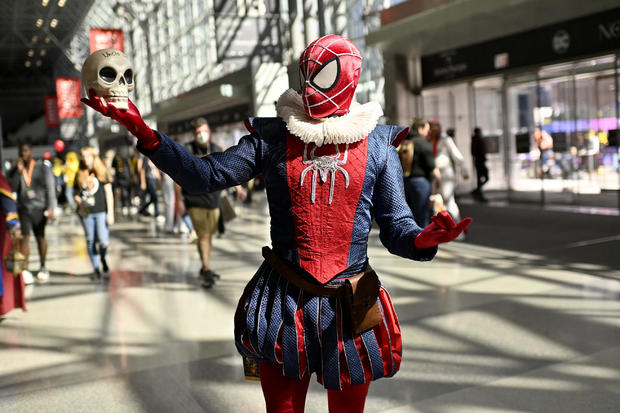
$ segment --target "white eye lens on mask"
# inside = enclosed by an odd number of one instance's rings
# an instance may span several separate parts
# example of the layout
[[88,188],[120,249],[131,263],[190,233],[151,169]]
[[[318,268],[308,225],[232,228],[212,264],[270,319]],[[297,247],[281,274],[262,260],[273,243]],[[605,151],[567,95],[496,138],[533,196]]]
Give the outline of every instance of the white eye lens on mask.
[[197,135],[196,139],[198,143],[203,144],[208,143],[210,138],[210,134],[206,132],[199,132]]

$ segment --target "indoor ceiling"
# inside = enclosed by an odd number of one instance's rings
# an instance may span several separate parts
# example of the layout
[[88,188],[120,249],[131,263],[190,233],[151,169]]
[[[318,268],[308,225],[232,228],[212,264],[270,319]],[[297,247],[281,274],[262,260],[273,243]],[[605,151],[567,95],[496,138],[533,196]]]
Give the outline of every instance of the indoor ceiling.
[[95,0],[0,0],[0,115],[2,119],[2,135],[13,132],[25,123],[35,120],[44,114],[44,95],[55,94],[54,68],[63,60],[68,61],[64,54],[74,34]]

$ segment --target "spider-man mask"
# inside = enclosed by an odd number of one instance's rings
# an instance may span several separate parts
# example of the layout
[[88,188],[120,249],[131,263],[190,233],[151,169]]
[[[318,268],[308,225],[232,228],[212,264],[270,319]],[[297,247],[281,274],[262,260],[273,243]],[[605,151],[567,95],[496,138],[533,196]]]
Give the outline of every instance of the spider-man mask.
[[307,115],[313,118],[322,118],[332,115],[340,115],[348,113],[351,102],[359,79],[362,60],[361,54],[357,47],[349,40],[337,35],[327,35],[314,41],[305,49],[300,58],[300,71],[301,93],[305,111]]

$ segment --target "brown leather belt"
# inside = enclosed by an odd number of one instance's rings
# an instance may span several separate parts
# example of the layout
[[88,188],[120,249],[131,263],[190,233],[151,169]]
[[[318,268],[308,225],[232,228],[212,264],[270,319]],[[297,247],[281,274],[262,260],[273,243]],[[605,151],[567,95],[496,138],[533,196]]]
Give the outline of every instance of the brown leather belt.
[[343,279],[343,283],[339,285],[317,285],[306,280],[291,267],[289,263],[282,259],[273,251],[265,245],[262,250],[262,254],[265,259],[272,267],[277,272],[297,287],[316,296],[340,297],[348,315],[349,325],[353,332],[357,334],[374,327],[381,322],[382,318],[378,303],[379,291],[379,281],[375,272],[368,265],[366,271]]
[[265,259],[272,267],[277,272],[294,285],[301,289],[317,296],[336,296],[343,297],[346,293],[346,286],[343,284],[337,286],[333,285],[320,285],[314,284],[306,280],[301,276],[285,261],[278,256],[272,249],[267,246],[262,248],[262,254]]

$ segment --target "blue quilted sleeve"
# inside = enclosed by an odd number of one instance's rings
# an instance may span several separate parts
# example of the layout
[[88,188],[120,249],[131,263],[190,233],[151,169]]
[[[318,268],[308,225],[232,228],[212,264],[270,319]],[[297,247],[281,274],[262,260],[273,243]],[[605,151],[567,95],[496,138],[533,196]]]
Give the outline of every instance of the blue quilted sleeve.
[[20,226],[16,203],[13,194],[4,188],[0,188],[0,205],[2,212],[5,217],[6,223],[8,228],[11,229],[14,227],[18,227]]
[[182,146],[166,135],[156,131],[161,140],[160,145],[152,152],[143,151],[159,169],[169,175],[172,179],[189,192],[195,194],[217,191],[246,182],[256,176],[261,170],[261,151],[262,142],[257,133],[253,132],[241,138],[237,145],[233,146],[222,152],[216,152],[201,158],[190,153]]
[[380,229],[380,239],[384,246],[393,254],[419,261],[427,261],[432,259],[437,251],[437,247],[419,250],[415,246],[414,240],[422,230],[415,222],[410,209],[405,200],[402,172],[398,155],[394,146],[390,145],[391,140],[384,145],[385,151],[384,161],[377,171],[377,179],[373,193],[374,215]]

